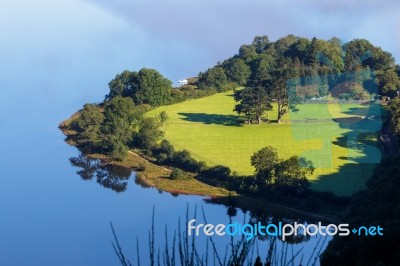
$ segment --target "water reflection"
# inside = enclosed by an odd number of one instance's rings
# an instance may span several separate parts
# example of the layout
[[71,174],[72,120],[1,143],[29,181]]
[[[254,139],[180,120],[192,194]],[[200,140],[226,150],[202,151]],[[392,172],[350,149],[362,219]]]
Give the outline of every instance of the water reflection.
[[[186,221],[178,223],[176,230],[168,232],[166,227],[163,233],[164,224],[155,224],[153,219],[153,225],[149,226],[149,243],[136,247],[136,254],[124,254],[136,261],[140,256],[141,264],[159,263],[161,265],[173,265],[177,262],[189,262],[182,265],[206,265],[213,262],[222,265],[241,265],[245,264],[252,265],[278,265],[292,263],[296,266],[306,262],[318,262],[317,259],[326,246],[331,237],[325,237],[319,236],[315,237],[305,236],[301,233],[287,237],[283,242],[281,236],[258,235],[251,240],[246,240],[244,236],[211,238],[204,236],[194,238],[188,236],[186,228],[189,216],[196,217],[196,223],[236,223],[255,225],[259,223],[265,226],[271,224],[299,224],[316,223],[323,220],[296,213],[283,211],[284,207],[272,208],[264,203],[262,209],[251,201],[237,197],[205,198],[201,201],[209,205],[217,205],[224,206],[226,218],[216,220],[215,216],[206,217],[203,211],[192,211],[186,215]],[[101,160],[92,158],[81,153],[77,156],[69,159],[72,166],[78,168],[77,174],[84,180],[94,180],[102,186],[117,192],[126,192],[129,179],[132,173],[131,169],[113,165]],[[123,258],[116,235],[115,236],[115,250],[122,265],[127,262]],[[150,186],[142,182],[139,178],[135,178],[135,183],[143,188],[149,188]],[[154,247],[154,235],[161,237],[157,242],[162,246]],[[146,246],[151,248],[153,245],[154,250],[148,250]],[[180,194],[174,193],[172,197],[176,197]],[[168,240],[167,234],[173,236]],[[142,238],[139,242],[146,241]],[[124,247],[132,250],[132,247]],[[161,261],[159,256],[164,257]]]
[[[163,233],[158,229],[164,227],[158,224],[153,206],[152,224],[148,228],[149,232],[148,243],[144,244],[137,238],[136,243],[136,248],[130,247],[122,247],[112,224],[111,228],[114,239],[113,245],[114,251],[122,265],[132,265],[129,257],[138,264],[153,265],[179,265],[198,265],[264,265],[317,265],[319,256],[326,246],[331,237],[298,235],[282,241],[281,237],[273,236],[258,237],[247,239],[245,235],[227,236],[219,236],[189,235],[186,227],[191,219],[196,219],[196,224],[206,224],[210,223],[202,207],[199,213],[196,206],[192,217],[189,213],[188,207],[185,220],[182,224],[179,219],[177,226],[177,230],[173,231],[172,237],[169,238],[171,231],[167,229],[166,225]],[[232,217],[238,215],[243,219],[242,224],[255,224],[261,221],[263,225],[270,223],[276,223],[280,222],[293,224],[295,221],[289,219],[269,217],[257,217],[250,214],[250,218],[245,211],[242,216],[237,213],[238,209],[230,205],[227,209],[228,223],[233,224],[239,222]],[[136,255],[130,252],[125,253],[126,248],[130,250],[136,250]],[[157,239],[160,234],[163,240]]]
[[69,160],[72,166],[79,168],[81,169],[76,172],[83,180],[91,180],[96,177],[96,182],[106,188],[111,189],[116,192],[122,192],[126,191],[129,179],[131,175],[131,169],[115,165],[108,164],[98,159],[94,159],[88,157],[81,152],[78,157],[71,157]]

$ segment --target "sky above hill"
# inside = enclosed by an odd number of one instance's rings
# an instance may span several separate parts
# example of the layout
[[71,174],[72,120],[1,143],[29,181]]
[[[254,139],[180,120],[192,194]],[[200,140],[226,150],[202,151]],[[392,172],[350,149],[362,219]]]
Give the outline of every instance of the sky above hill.
[[[57,95],[57,91],[62,90],[68,84],[69,88],[74,88],[85,97],[97,101],[102,99],[107,90],[107,82],[124,69],[137,70],[143,67],[155,68],[175,82],[179,79],[194,75],[238,52],[240,45],[250,43],[255,35],[268,35],[272,41],[289,34],[326,39],[336,36],[346,41],[356,38],[364,38],[392,53],[395,58],[400,62],[400,3],[396,1],[360,1],[352,0],[327,1],[307,0],[303,1],[229,0],[206,0],[202,1],[180,0],[119,0],[115,1],[101,0],[60,0],[56,1],[40,0],[3,0],[0,4],[0,69],[4,75],[0,82],[0,86],[16,85],[12,75],[23,72],[30,81],[30,86],[36,82],[50,93]],[[19,81],[18,90],[27,89],[27,81]]]

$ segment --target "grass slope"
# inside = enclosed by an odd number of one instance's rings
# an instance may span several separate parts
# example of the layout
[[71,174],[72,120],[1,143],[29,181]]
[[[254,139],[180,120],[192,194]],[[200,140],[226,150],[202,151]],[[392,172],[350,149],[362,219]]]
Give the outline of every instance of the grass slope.
[[[238,123],[239,116],[232,111],[235,104],[231,92],[226,92],[203,98],[158,108],[148,113],[149,117],[155,115],[162,111],[167,111],[168,119],[165,127],[166,137],[178,150],[185,149],[189,150],[195,159],[206,161],[208,165],[224,164],[240,174],[253,174],[253,169],[250,163],[250,157],[256,151],[268,145],[275,147],[278,151],[281,158],[286,158],[295,155],[303,156],[313,161],[316,168],[314,175],[310,177],[314,189],[334,192],[339,195],[348,195],[364,186],[365,181],[369,178],[373,167],[380,159],[380,151],[375,147],[377,133],[380,129],[380,120],[379,109],[355,104],[306,104],[298,106],[299,111],[287,115],[283,124],[269,123],[258,125],[247,125]],[[276,111],[272,111],[267,114],[270,120],[276,119]],[[368,132],[359,135],[360,129]],[[361,120],[367,115],[373,118]],[[376,113],[371,115],[373,109]]]

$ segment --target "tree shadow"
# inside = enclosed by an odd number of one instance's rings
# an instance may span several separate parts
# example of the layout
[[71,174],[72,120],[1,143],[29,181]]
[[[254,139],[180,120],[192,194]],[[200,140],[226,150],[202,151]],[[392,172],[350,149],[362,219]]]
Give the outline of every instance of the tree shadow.
[[[350,196],[354,193],[364,188],[368,179],[369,179],[373,172],[377,164],[375,163],[347,163],[341,166],[340,166],[337,172],[320,176],[319,179],[311,181],[311,188],[315,189],[319,191],[330,191],[334,192],[337,196]],[[338,192],[338,188],[340,188],[340,192]]]
[[206,124],[214,124],[228,126],[238,126],[238,127],[243,125],[243,121],[239,116],[231,115],[210,114],[202,113],[177,113],[182,116],[183,116],[183,120],[191,122],[196,122]]
[[[336,191],[337,194],[346,195],[350,195],[360,189],[362,189],[366,182],[372,174],[375,167],[381,160],[384,155],[377,139],[379,132],[382,128],[382,120],[380,114],[380,107],[374,103],[368,109],[361,111],[357,111],[357,108],[352,108],[347,113],[352,114],[363,115],[364,119],[358,116],[343,118],[336,118],[332,120],[339,124],[340,129],[346,129],[346,132],[341,134],[332,144],[341,147],[346,148],[349,153],[345,156],[338,158],[347,162],[338,168],[337,172],[321,176],[318,180],[311,181],[313,187],[318,190],[329,191]],[[337,192],[340,187],[340,193]]]

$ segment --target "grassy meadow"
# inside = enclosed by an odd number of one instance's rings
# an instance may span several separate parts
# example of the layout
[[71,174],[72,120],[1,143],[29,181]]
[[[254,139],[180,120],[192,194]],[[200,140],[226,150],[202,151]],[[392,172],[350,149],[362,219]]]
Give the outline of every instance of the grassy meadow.
[[187,101],[182,103],[160,107],[147,114],[152,116],[164,111],[168,114],[168,119],[165,125],[165,136],[178,150],[185,149],[189,150],[194,158],[205,161],[209,165],[224,164],[239,174],[252,174],[254,170],[250,164],[250,158],[254,152],[266,146],[270,145],[276,148],[281,158],[286,158],[296,154],[311,160],[316,168],[314,175],[310,177],[314,189],[333,192],[339,195],[348,195],[364,186],[365,182],[369,177],[374,166],[380,159],[380,151],[376,148],[377,142],[376,137],[381,126],[379,105],[341,104],[306,104],[298,105],[298,111],[292,112],[285,116],[282,124],[275,124],[276,110],[264,114],[272,122],[260,124],[245,124],[238,122],[240,116],[233,111],[235,103],[231,92],[226,92],[199,99]]

